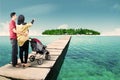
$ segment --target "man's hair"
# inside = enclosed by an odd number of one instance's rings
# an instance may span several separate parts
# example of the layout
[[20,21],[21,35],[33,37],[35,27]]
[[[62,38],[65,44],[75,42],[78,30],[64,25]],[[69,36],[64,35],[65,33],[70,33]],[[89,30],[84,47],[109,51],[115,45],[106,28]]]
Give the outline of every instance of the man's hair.
[[10,14],[11,19],[16,13],[14,12],[13,12]]

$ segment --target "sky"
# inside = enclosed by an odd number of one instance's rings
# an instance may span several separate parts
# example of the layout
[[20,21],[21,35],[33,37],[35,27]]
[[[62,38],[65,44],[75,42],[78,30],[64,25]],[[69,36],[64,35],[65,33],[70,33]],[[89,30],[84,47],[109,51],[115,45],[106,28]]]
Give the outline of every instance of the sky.
[[30,35],[41,35],[42,31],[46,30],[47,29],[67,28],[83,28],[92,29],[101,32],[101,35],[120,35],[120,0],[0,0],[0,35],[8,35],[8,26],[10,19],[10,13],[12,12],[16,12],[18,17],[21,13],[22,14],[25,16],[26,20],[26,22],[30,22],[33,19],[35,19],[35,23],[34,24],[30,29]]

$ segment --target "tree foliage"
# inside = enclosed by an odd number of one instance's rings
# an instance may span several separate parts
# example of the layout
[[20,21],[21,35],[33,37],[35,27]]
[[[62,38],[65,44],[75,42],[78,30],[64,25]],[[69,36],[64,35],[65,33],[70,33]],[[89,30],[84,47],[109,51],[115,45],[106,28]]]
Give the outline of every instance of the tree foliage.
[[100,35],[100,32],[88,29],[84,29],[80,28],[81,29],[56,29],[46,30],[43,32],[41,33],[44,35]]

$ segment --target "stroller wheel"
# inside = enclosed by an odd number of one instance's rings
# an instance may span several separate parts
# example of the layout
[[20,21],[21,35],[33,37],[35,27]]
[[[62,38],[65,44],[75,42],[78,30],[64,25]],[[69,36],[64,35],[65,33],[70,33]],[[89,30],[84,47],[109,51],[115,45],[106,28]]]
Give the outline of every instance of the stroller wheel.
[[35,56],[33,55],[32,54],[29,58],[29,59],[31,62],[35,61]]
[[48,54],[46,54],[45,57],[46,60],[50,60],[51,56]]
[[43,59],[41,58],[37,60],[37,62],[39,65],[43,64]]

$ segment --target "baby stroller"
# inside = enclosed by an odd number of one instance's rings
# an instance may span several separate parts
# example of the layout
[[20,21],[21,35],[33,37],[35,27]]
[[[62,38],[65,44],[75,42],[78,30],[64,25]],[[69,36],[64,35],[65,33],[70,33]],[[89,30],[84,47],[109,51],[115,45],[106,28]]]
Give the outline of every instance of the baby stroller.
[[46,60],[50,60],[50,57],[48,49],[47,51],[46,48],[47,46],[44,45],[40,42],[42,41],[37,40],[39,39],[33,38],[28,39],[30,40],[32,51],[36,52],[35,53],[35,54],[30,55],[29,60],[32,62],[36,60],[37,60],[37,62],[40,66],[43,62],[44,57]]

